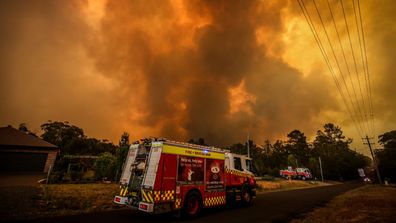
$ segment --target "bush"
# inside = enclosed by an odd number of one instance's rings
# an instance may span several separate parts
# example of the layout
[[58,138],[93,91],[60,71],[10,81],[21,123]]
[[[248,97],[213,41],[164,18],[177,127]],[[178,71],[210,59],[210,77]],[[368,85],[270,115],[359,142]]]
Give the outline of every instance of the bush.
[[55,183],[61,183],[63,181],[64,173],[63,171],[52,171],[50,175],[49,174],[48,183],[52,184]]
[[277,168],[273,168],[272,170],[271,168],[268,172],[268,175],[275,177],[279,177],[279,169]]
[[106,153],[102,153],[96,161],[95,164],[95,178],[99,180],[102,179],[114,179],[116,170],[116,166],[117,160],[115,156],[108,152],[104,152]]

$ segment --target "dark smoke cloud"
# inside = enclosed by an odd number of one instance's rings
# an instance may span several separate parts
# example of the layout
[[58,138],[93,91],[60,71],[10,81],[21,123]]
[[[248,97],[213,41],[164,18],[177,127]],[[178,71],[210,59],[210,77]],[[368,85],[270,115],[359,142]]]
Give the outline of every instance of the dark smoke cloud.
[[[273,36],[275,42],[280,42],[280,34],[285,27],[280,12],[287,4],[273,4],[269,6],[253,1],[187,1],[183,2],[187,15],[191,18],[208,18],[209,22],[202,26],[193,26],[185,27],[177,25],[174,11],[167,1],[161,1],[161,5],[143,4],[139,1],[108,2],[102,28],[105,42],[101,44],[103,54],[94,54],[98,59],[98,68],[113,77],[114,72],[119,72],[117,76],[130,86],[136,82],[136,75],[141,80],[138,84],[142,86],[137,103],[128,109],[142,109],[144,114],[141,124],[154,126],[159,129],[159,134],[169,138],[186,139],[194,137],[203,137],[213,144],[225,144],[244,139],[248,131],[261,140],[265,137],[270,138],[281,135],[293,128],[309,129],[313,124],[313,117],[323,109],[327,109],[334,104],[333,98],[326,88],[315,84],[315,81],[327,82],[326,79],[306,78],[298,71],[280,59],[267,55],[265,44],[257,44],[255,31],[259,28],[278,34]],[[229,89],[238,86],[243,80],[247,92],[256,98],[256,102],[239,105],[251,107],[253,113],[239,112],[229,115],[231,107]],[[191,33],[195,47],[187,48],[181,45],[183,33]],[[136,95],[135,89],[131,87],[127,94]],[[170,48],[162,53],[157,47]],[[178,108],[180,103],[184,104],[184,109]],[[156,41],[160,36],[161,42]],[[119,67],[125,68],[120,72]]]

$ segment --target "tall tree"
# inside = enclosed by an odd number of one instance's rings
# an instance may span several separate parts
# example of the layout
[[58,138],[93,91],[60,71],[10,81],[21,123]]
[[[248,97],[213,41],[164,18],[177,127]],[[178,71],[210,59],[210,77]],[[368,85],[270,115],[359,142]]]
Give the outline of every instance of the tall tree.
[[288,139],[285,146],[289,153],[293,154],[296,161],[294,166],[297,165],[301,166],[305,166],[308,164],[309,156],[309,151],[308,144],[306,140],[306,136],[301,131],[297,130],[294,130],[287,135]]
[[119,147],[116,154],[116,159],[117,157],[116,164],[116,176],[118,180],[121,177],[122,169],[124,163],[126,159],[129,149],[130,144],[129,141],[129,133],[125,132],[121,135],[119,142]]
[[394,131],[387,132],[379,136],[379,142],[383,147],[383,149],[380,149],[376,150],[376,158],[377,156],[379,162],[378,165],[379,169],[381,173],[382,177],[386,178],[392,182],[396,182],[396,130],[392,130]]
[[106,140],[100,140],[93,138],[88,138],[84,134],[83,129],[74,125],[72,125],[68,122],[61,122],[57,121],[53,122],[49,121],[41,125],[41,129],[43,130],[43,134],[41,136],[44,140],[56,145],[61,148],[61,154],[84,154],[97,155],[104,152],[109,152],[114,154],[116,146]]
[[364,167],[368,165],[367,160],[364,156],[353,151],[349,149],[349,147],[352,141],[351,139],[345,137],[340,127],[335,125],[331,123],[324,124],[324,130],[319,130],[316,137],[314,141],[314,152],[316,156],[320,156],[322,160],[323,172],[326,179],[343,180],[348,179],[352,179],[358,177],[357,173],[357,169]]
[[379,135],[379,140],[378,142],[384,147],[382,148],[391,149],[396,149],[396,130],[394,130],[385,133],[381,135]]
[[41,125],[41,128],[44,132],[41,136],[44,140],[63,148],[70,144],[73,140],[81,139],[85,138],[84,131],[80,128],[76,126],[69,124],[69,122],[61,122],[57,121],[53,122],[51,120]]
[[121,136],[120,140],[119,141],[119,146],[121,147],[125,146],[129,146],[130,145],[129,142],[129,134],[128,132],[124,132]]

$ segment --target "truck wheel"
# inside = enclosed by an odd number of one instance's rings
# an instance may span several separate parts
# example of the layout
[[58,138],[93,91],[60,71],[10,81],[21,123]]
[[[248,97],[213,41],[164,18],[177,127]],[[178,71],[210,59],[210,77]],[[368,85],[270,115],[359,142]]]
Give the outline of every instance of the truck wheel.
[[199,193],[195,192],[190,192],[186,197],[184,202],[183,211],[183,217],[189,218],[193,218],[197,216],[198,216],[201,211],[202,207],[202,199]]
[[242,206],[246,207],[251,206],[252,202],[252,196],[250,190],[246,189],[245,188],[242,192],[242,197],[241,202],[242,200]]
[[304,182],[306,180],[305,176],[302,176],[301,180],[302,179]]

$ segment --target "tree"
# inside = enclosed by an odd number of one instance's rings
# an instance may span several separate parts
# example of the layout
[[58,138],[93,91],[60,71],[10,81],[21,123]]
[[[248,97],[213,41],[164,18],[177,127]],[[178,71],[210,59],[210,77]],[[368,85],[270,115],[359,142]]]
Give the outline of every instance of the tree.
[[78,155],[79,154],[84,154],[97,155],[101,153],[106,152],[115,153],[116,146],[106,140],[100,140],[93,138],[89,138],[85,136],[82,128],[72,125],[68,122],[61,122],[57,121],[53,122],[49,121],[41,125],[41,129],[45,132],[40,136],[46,141],[56,145],[61,148],[61,155],[68,154]]
[[228,149],[232,152],[230,153],[241,154],[246,154],[246,146],[244,144],[240,143],[238,143],[231,145]]
[[30,135],[37,137],[37,135],[33,132],[29,130],[26,123],[20,123],[18,129],[18,130]]
[[314,149],[313,154],[316,159],[319,155],[322,160],[323,172],[325,179],[341,180],[352,179],[358,177],[357,172],[357,168],[362,168],[368,165],[368,159],[364,156],[353,151],[349,149],[349,147],[352,141],[351,139],[345,137],[340,127],[335,125],[331,123],[324,124],[324,131],[319,130],[316,137],[314,141]]
[[383,149],[376,150],[376,156],[378,160],[378,167],[382,176],[382,177],[390,179],[391,182],[396,182],[396,130],[392,130],[394,131],[387,132],[379,136],[379,141],[378,141],[383,147]]
[[207,146],[207,144],[206,144],[204,139],[202,138],[198,138],[196,142],[194,139],[190,139],[188,142],[188,143],[200,145]]
[[288,166],[296,167],[297,166],[297,162],[298,162],[296,158],[293,154],[289,154],[287,158],[287,162]]
[[128,132],[124,132],[121,136],[119,143],[120,148],[121,147],[125,146],[129,146],[129,134]]
[[381,135],[379,135],[379,141],[378,141],[384,148],[385,149],[396,149],[396,130],[392,130],[394,131],[387,132]]
[[296,160],[294,165],[292,166],[306,166],[308,163],[309,155],[309,151],[308,144],[306,140],[306,136],[301,131],[297,130],[294,130],[287,135],[288,139],[285,146],[289,153],[294,155],[295,160]]
[[121,137],[119,143],[119,147],[116,153],[117,160],[116,163],[116,174],[117,180],[120,176],[121,178],[122,168],[124,163],[126,159],[129,149],[130,144],[129,141],[129,133],[125,132],[121,135]]
[[81,139],[85,138],[85,137],[83,129],[73,125],[70,125],[69,122],[61,122],[57,121],[53,122],[52,121],[48,121],[48,122],[41,125],[41,128],[44,132],[41,136],[44,140],[60,147],[63,148],[70,146],[71,142],[73,142],[73,140]]
[[21,132],[29,133],[29,131],[27,127],[26,123],[22,123],[20,124],[19,125],[18,130],[23,131]]

